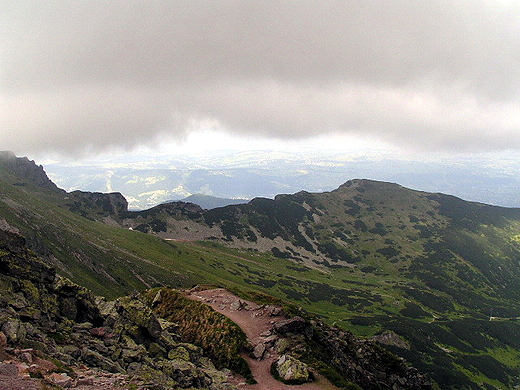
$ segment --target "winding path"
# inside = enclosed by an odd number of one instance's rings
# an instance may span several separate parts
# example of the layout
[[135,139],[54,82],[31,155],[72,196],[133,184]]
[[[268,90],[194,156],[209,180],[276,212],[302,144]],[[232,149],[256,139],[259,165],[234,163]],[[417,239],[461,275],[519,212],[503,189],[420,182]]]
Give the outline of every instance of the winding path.
[[[224,289],[213,289],[209,290],[187,292],[186,297],[200,301],[210,306],[216,311],[228,317],[242,328],[252,345],[254,346],[266,340],[268,334],[274,323],[288,318],[279,315],[275,316],[268,310],[264,310],[264,307],[253,302],[244,300]],[[240,390],[338,390],[327,380],[318,374],[315,382],[299,385],[286,385],[274,379],[270,373],[271,364],[280,356],[273,351],[269,351],[263,359],[259,360],[253,358],[246,354],[243,356],[247,361],[255,378],[258,383],[254,385],[249,385],[242,382],[237,384]],[[237,305],[242,301],[245,305]]]

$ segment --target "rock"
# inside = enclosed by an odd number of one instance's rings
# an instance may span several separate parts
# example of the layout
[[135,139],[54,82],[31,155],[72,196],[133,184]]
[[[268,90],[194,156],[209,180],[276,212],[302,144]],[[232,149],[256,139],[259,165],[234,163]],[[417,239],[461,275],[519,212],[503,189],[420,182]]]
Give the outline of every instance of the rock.
[[263,343],[266,345],[272,345],[280,338],[276,335],[272,335],[264,339]]
[[284,338],[280,339],[278,339],[275,344],[274,348],[277,353],[282,354],[286,352],[289,347],[290,344],[288,340]]
[[101,355],[100,353],[84,348],[81,355],[81,359],[86,365],[100,368],[103,370],[114,373],[120,373],[125,372],[118,363],[111,360]]
[[107,334],[106,329],[102,327],[98,327],[96,328],[91,328],[89,331],[91,335],[102,338],[103,337]]
[[157,343],[153,342],[155,343],[150,343],[149,347],[148,348],[148,353],[152,356],[161,357],[163,358],[167,356],[167,352],[166,349]]
[[87,377],[79,377],[77,380],[76,385],[77,387],[84,386],[92,386],[94,383],[94,377],[90,376],[85,376]]
[[283,309],[279,307],[275,306],[267,306],[266,309],[267,316],[268,315],[272,317],[279,316],[283,314]]
[[280,378],[284,381],[291,384],[300,384],[305,383],[310,381],[311,375],[308,366],[304,363],[293,357],[289,355],[285,354],[280,357],[275,363],[276,367],[276,371]]
[[173,360],[177,359],[182,360],[189,361],[190,359],[190,355],[187,349],[181,346],[176,347],[178,348],[173,349],[168,352],[168,359]]
[[48,376],[45,378],[55,385],[64,388],[71,388],[73,385],[73,379],[68,376],[67,374],[63,373],[53,373]]
[[409,350],[410,349],[410,345],[407,341],[403,339],[398,335],[394,332],[390,331],[385,331],[379,335],[373,336],[372,339],[382,344],[386,345],[397,346],[397,347]]
[[302,332],[308,325],[306,321],[302,317],[296,316],[290,319],[276,323],[274,325],[274,330],[281,334]]
[[0,375],[11,376],[17,376],[19,375],[19,371],[17,366],[13,363],[0,363]]
[[263,357],[266,351],[266,346],[261,342],[256,345],[251,355],[254,358],[258,360],[261,360]]
[[88,322],[83,322],[85,323],[79,323],[75,324],[74,328],[78,330],[89,330],[93,327],[92,323]]
[[21,360],[29,364],[32,364],[33,360],[32,354],[28,352],[24,352],[19,355],[20,360]]
[[179,331],[179,325],[175,323],[159,318],[158,320],[160,325],[163,330],[171,334],[177,335],[177,334]]
[[6,335],[2,332],[0,332],[0,348],[5,348],[7,345],[7,339]]
[[180,388],[204,388],[210,385],[211,381],[205,374],[205,373],[198,368],[192,363],[181,360],[171,360],[169,361],[161,361],[157,364],[157,368],[163,373],[175,381]]
[[248,305],[244,302],[241,300],[235,300],[237,301],[233,301],[230,305],[230,309],[236,311],[247,310]]
[[26,336],[26,332],[25,328],[23,324],[20,320],[16,319],[12,319],[5,322],[2,327],[2,331],[7,338],[10,343],[20,343],[24,341]]
[[151,303],[152,307],[155,307],[162,303],[161,291],[159,291],[155,296]]

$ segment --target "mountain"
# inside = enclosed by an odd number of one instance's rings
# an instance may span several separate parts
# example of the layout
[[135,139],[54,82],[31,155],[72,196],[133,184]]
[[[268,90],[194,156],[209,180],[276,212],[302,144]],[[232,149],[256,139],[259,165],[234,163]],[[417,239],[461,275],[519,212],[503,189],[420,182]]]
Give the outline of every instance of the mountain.
[[229,205],[234,205],[246,203],[249,201],[245,199],[220,198],[208,195],[200,194],[194,194],[180,200],[183,202],[188,203],[193,203],[198,205],[204,209],[211,209],[228,206]]
[[447,195],[414,191],[395,184],[366,180],[351,180],[331,192],[278,195],[275,199],[257,198],[248,203],[207,210],[191,203],[179,202],[164,204],[139,212],[128,211],[123,198],[116,194],[69,193],[39,186],[23,175],[18,175],[4,163],[0,163],[0,216],[27,236],[29,245],[62,273],[97,293],[111,296],[160,285],[189,286],[195,283],[212,283],[225,286],[246,296],[256,296],[262,292],[293,302],[326,323],[348,329],[359,335],[372,337],[431,376],[440,388],[512,388],[518,384],[520,353],[519,337],[520,210],[469,202]]
[[[395,184],[363,180],[351,180],[332,192],[313,194],[302,192],[292,195],[279,195],[274,200],[257,198],[245,205],[231,206],[206,211],[188,207],[181,203],[156,207],[123,220],[122,225],[167,238],[181,240],[208,240],[251,252],[270,253],[277,258],[292,261],[300,277],[289,276],[283,273],[257,275],[247,281],[276,295],[296,302],[330,321],[369,336],[389,329],[408,343],[409,349],[395,346],[391,347],[426,372],[430,372],[443,387],[455,386],[472,388],[472,383],[488,378],[483,382],[507,388],[514,382],[516,367],[506,356],[519,357],[517,339],[506,335],[519,334],[520,250],[520,209],[510,209],[464,201],[452,196],[414,191]],[[318,269],[326,278],[312,276],[310,269]],[[453,367],[461,367],[456,374]],[[425,363],[424,354],[430,357]]]
[[[0,352],[0,385],[4,388],[80,388],[84,390],[133,388],[138,389],[174,389],[183,388],[215,390],[235,390],[229,368],[252,384],[257,383],[244,357],[249,351],[257,362],[270,353],[277,374],[286,381],[306,383],[318,378],[320,384],[326,381],[318,373],[329,377],[343,389],[359,389],[358,384],[369,390],[381,389],[381,384],[396,390],[416,390],[432,388],[423,375],[374,343],[356,338],[352,333],[299,317],[286,318],[281,307],[264,305],[251,308],[249,303],[236,299],[229,305],[231,311],[246,310],[249,318],[269,318],[270,328],[252,352],[248,346],[251,341],[239,326],[207,305],[188,298],[178,291],[167,288],[154,289],[109,301],[96,297],[89,291],[60,276],[25,246],[25,239],[5,224],[0,230]],[[260,388],[265,388],[263,376],[258,375]],[[313,367],[312,372],[303,360]],[[260,355],[258,346],[263,347]]]

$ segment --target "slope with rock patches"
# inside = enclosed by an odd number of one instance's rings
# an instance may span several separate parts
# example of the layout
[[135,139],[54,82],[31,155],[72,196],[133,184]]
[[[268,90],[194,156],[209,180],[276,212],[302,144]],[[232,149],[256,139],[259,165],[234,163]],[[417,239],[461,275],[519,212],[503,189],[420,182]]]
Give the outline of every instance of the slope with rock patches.
[[[290,300],[314,313],[330,324],[334,323],[367,337],[389,329],[395,336],[378,338],[401,356],[405,356],[424,372],[428,372],[442,388],[480,388],[484,386],[507,389],[516,385],[520,366],[518,308],[519,211],[468,202],[445,195],[413,191],[394,184],[354,179],[330,193],[282,195],[273,199],[256,199],[247,204],[206,211],[186,203],[165,205],[139,213],[116,213],[85,203],[84,218],[71,212],[68,194],[39,186],[0,165],[2,169],[0,192],[0,214],[28,235],[33,249],[43,254],[65,274],[103,294],[114,295],[156,284],[188,285],[201,281],[265,292]],[[140,226],[139,230],[176,240],[208,239],[210,243],[167,242],[127,229]],[[104,225],[91,219],[121,225],[124,229]],[[248,250],[238,252],[229,246]]]

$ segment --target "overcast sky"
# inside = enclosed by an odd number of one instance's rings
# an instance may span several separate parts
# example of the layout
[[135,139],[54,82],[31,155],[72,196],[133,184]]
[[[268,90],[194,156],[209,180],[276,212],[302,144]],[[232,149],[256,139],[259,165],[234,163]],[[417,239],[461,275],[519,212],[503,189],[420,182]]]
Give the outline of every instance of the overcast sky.
[[520,149],[520,5],[518,1],[411,0],[272,1],[268,0],[102,1],[42,1],[0,0],[0,147],[20,154],[60,152],[66,154],[96,153],[115,148],[130,150],[138,146],[183,139],[209,129],[245,139],[303,140],[329,134],[341,134],[367,142],[382,143],[418,151],[471,152]]

